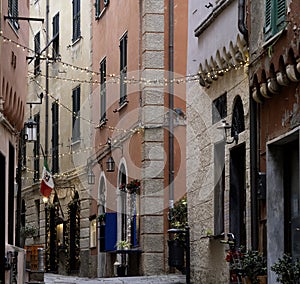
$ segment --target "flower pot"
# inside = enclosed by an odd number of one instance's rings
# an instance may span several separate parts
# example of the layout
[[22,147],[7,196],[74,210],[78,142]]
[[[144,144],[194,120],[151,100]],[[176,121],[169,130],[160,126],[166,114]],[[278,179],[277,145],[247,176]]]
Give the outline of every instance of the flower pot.
[[117,268],[117,274],[119,277],[123,277],[126,276],[126,266],[122,265],[119,265]]
[[169,253],[169,257],[168,262],[170,267],[173,267],[180,268],[184,266],[184,245],[182,241],[178,240],[170,240],[168,241]]
[[267,284],[267,275],[263,275],[261,276],[257,276],[258,281],[259,279],[259,284]]

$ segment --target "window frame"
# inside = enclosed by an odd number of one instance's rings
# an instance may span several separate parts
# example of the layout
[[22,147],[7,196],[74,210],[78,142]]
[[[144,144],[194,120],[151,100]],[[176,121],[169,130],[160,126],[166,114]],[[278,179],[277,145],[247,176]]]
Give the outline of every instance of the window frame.
[[34,39],[34,50],[35,54],[34,65],[34,75],[39,75],[41,72],[41,68],[40,63],[41,65],[40,54],[40,50],[41,52],[40,45],[41,47],[40,40],[40,31],[39,31],[35,34]]
[[37,139],[38,140],[34,141],[33,153],[34,159],[34,169],[33,180],[34,182],[38,182],[40,177],[40,114],[39,112],[34,115],[34,121],[36,122],[37,126]]
[[95,0],[94,7],[95,5],[95,18],[97,19],[101,18],[102,15],[108,6],[109,4],[109,0]]
[[52,103],[52,150],[52,174],[53,174],[59,173],[59,105],[57,101],[56,101]]
[[72,41],[73,43],[79,39],[80,39],[81,35],[81,27],[80,23],[81,19],[80,10],[80,0],[74,0],[72,1],[73,11],[73,24]]
[[224,140],[214,144],[214,182],[215,186],[214,187],[214,235],[218,236],[224,233],[224,223],[225,210],[224,206],[225,190],[225,144]]
[[72,141],[73,143],[79,141],[80,141],[80,94],[81,90],[80,85],[77,85],[72,91]]
[[266,0],[265,3],[265,19],[264,32],[265,40],[267,40],[274,36],[278,33],[283,30],[285,26],[286,14],[286,1],[284,0]]
[[212,102],[212,124],[214,124],[227,117],[227,92],[225,92],[225,93],[221,95]]
[[126,81],[127,73],[127,53],[128,47],[127,49],[128,41],[128,34],[127,32],[121,37],[119,46],[120,50],[120,99],[119,104],[120,106],[127,102],[127,85]]
[[104,123],[107,121],[106,114],[106,56],[100,63],[100,123]]
[[[12,17],[17,17],[19,16],[18,1],[19,0],[8,0],[8,15]],[[20,28],[19,24],[18,19],[11,19],[9,20],[14,29],[18,30]]]
[[53,17],[52,22],[53,40],[52,50],[53,54],[53,58],[55,58],[59,56],[59,36],[60,28],[59,21],[60,17],[59,16],[59,12]]

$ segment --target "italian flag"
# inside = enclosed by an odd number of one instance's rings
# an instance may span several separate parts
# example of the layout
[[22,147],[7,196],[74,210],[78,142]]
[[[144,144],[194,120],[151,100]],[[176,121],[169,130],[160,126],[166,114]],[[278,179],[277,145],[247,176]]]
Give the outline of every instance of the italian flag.
[[45,197],[49,198],[50,195],[52,190],[54,187],[54,182],[51,174],[49,171],[46,159],[44,159],[44,165],[42,174],[42,178],[40,190],[41,194]]

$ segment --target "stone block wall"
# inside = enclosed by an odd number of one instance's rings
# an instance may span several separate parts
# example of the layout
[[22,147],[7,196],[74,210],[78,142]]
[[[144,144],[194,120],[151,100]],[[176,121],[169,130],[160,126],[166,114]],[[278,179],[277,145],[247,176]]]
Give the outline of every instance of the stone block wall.
[[[164,218],[163,214],[164,204],[164,133],[162,127],[164,119],[164,91],[163,86],[150,86],[145,84],[142,89],[142,119],[145,126],[142,148],[143,157],[142,164],[142,182],[141,211],[141,241],[143,253],[142,256],[142,274],[149,275],[162,274],[164,271]],[[160,80],[164,79],[164,0],[144,0],[142,6],[142,77],[148,80],[152,78]]]

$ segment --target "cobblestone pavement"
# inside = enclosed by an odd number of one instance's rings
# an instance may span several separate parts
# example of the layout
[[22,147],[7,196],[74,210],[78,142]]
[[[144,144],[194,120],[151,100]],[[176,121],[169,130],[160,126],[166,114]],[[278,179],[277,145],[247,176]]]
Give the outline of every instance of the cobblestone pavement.
[[87,284],[182,284],[186,283],[185,275],[173,275],[175,274],[170,275],[148,276],[135,277],[111,278],[97,278],[93,279],[87,278],[83,278],[75,276],[64,276],[56,274],[45,273],[44,278],[44,283],[47,284]]

